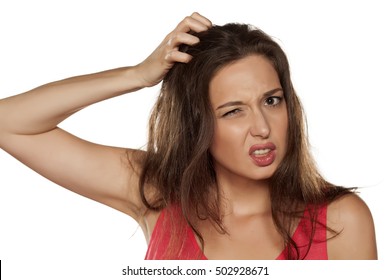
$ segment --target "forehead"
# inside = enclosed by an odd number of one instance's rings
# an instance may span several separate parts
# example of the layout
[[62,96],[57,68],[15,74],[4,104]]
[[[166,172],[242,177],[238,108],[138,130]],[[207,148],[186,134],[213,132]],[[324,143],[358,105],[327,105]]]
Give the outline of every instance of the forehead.
[[210,100],[212,104],[221,100],[222,99],[239,98],[255,94],[260,94],[281,86],[277,73],[272,64],[268,59],[260,55],[250,55],[223,67],[219,70],[211,80],[209,88]]

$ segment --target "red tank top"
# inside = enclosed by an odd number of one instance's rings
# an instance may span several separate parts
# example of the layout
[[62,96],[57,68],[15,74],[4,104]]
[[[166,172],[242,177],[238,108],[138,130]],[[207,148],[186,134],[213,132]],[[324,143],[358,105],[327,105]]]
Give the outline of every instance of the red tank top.
[[[308,209],[306,209],[292,237],[298,247],[301,259],[304,255],[306,260],[328,260],[326,236],[327,233],[326,228],[321,225],[326,225],[326,218],[327,209],[326,205],[319,208],[317,221],[318,221],[312,243],[308,252],[307,250],[310,236],[310,222]],[[168,218],[167,208],[161,211],[151,237],[145,259],[148,260],[156,260],[163,259],[172,233],[172,230],[169,222],[165,223]],[[193,260],[195,259],[208,260],[201,250],[196,240],[194,232],[187,223],[181,236],[182,237],[177,236],[174,238],[183,238],[182,243],[183,244],[180,250],[176,256],[169,259],[188,260]],[[277,258],[277,260],[283,260],[287,258],[287,248],[281,252]],[[178,206],[175,211],[180,211]],[[179,215],[179,213],[174,213],[174,215]]]

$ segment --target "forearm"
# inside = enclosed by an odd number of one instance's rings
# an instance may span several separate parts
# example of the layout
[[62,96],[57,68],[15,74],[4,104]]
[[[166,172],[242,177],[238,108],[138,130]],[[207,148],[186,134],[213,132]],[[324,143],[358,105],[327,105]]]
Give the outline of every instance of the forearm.
[[137,71],[136,67],[125,67],[92,74],[74,77],[44,85],[34,89],[28,92],[0,100],[0,128],[2,133],[25,134],[38,134],[46,132],[54,128],[62,121],[74,113],[83,108],[92,104],[117,96],[140,89],[144,86],[137,75]]
[[34,135],[41,134],[52,130],[62,121],[79,110],[94,103],[101,101],[148,86],[156,85],[162,80],[175,63],[187,63],[193,58],[189,54],[179,51],[179,46],[183,44],[194,45],[200,41],[197,37],[188,33],[188,31],[201,32],[206,30],[212,26],[211,21],[194,12],[190,17],[186,17],[172,32],[167,35],[159,46],[141,63],[133,67],[121,68],[93,74],[75,77],[44,85],[25,93],[0,100],[0,140],[4,139],[3,135],[9,134]]

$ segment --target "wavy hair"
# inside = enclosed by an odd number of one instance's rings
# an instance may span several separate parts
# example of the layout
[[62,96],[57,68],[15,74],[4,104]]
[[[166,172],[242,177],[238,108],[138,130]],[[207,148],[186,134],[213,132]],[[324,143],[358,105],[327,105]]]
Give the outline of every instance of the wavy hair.
[[[214,26],[208,30],[197,34],[201,42],[193,46],[182,46],[181,49],[194,57],[188,64],[176,63],[163,80],[161,91],[151,115],[149,125],[149,138],[145,157],[142,166],[139,183],[142,200],[148,209],[159,211],[171,205],[179,205],[183,215],[183,223],[188,223],[201,242],[202,250],[204,245],[202,237],[197,227],[197,220],[209,218],[220,233],[227,233],[223,225],[219,206],[218,185],[211,155],[209,149],[213,136],[215,116],[211,108],[209,97],[209,83],[220,69],[227,65],[250,55],[260,55],[268,59],[276,70],[283,90],[288,112],[288,130],[287,151],[285,157],[270,180],[270,189],[273,220],[279,233],[283,236],[289,259],[303,258],[291,236],[295,218],[301,217],[305,207],[310,205],[311,232],[309,234],[311,242],[316,228],[317,214],[320,205],[332,201],[340,195],[350,192],[349,189],[332,185],[321,176],[310,154],[303,109],[293,87],[287,58],[281,47],[267,34],[251,25],[231,23],[223,26]],[[166,258],[171,258],[181,248],[178,239],[172,238]],[[173,218],[170,222],[179,235],[183,224]],[[145,194],[150,192],[151,187],[157,195],[152,199]]]

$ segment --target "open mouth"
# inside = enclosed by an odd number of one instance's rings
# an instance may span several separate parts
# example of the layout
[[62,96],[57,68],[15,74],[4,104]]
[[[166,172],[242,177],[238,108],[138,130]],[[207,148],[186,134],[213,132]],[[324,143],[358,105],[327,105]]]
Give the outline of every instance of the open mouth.
[[254,145],[250,148],[249,153],[249,154],[253,161],[255,165],[259,166],[260,167],[264,167],[270,165],[275,161],[276,157],[276,146],[272,143],[265,143],[267,144],[262,144]]
[[252,154],[255,156],[261,156],[266,154],[270,152],[272,150],[270,149],[257,149],[259,150],[255,150]]

